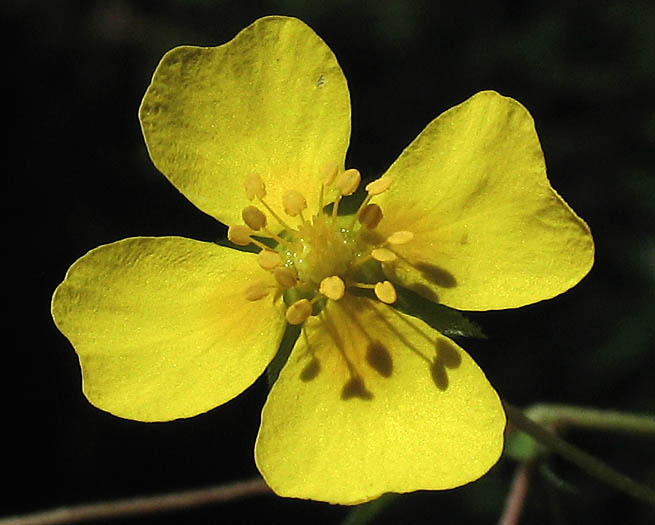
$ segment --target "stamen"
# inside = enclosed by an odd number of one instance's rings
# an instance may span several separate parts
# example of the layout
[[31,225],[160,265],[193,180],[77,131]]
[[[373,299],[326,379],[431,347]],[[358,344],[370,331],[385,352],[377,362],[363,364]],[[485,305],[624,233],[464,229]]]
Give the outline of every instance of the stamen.
[[342,196],[348,196],[353,194],[357,189],[361,181],[361,177],[360,172],[356,169],[348,169],[338,176],[335,181],[335,185]]
[[242,246],[246,246],[251,244],[252,240],[249,236],[252,234],[252,230],[246,226],[242,225],[233,225],[228,228],[227,237],[230,241],[237,245]]
[[306,299],[300,299],[294,303],[287,309],[286,314],[286,318],[289,323],[293,325],[301,324],[311,315],[312,311],[312,304]]
[[283,226],[283,228],[290,232],[295,231],[294,229],[290,227],[287,223],[280,218],[278,214],[276,214],[274,210],[261,198],[259,198],[259,201],[275,219],[279,224]]
[[[367,208],[372,196],[382,193],[390,187],[392,181],[390,177],[386,176],[383,176],[367,184],[365,188],[368,194],[360,205],[350,226],[351,230],[355,223],[356,218],[360,218],[360,222],[364,224],[361,220],[360,216],[365,210]],[[370,229],[375,228],[380,221],[382,217],[381,209],[376,205],[380,212],[379,218],[374,222],[372,226],[364,225]]]
[[260,267],[268,271],[272,271],[283,263],[282,262],[279,253],[274,251],[266,250],[262,250],[257,256],[257,260]]
[[263,228],[263,229],[269,236],[275,240],[280,244],[288,248],[292,247],[290,243],[286,240],[273,232],[267,228]]
[[337,197],[333,205],[332,216],[333,219],[337,218],[340,201],[342,197],[352,195],[357,189],[361,181],[361,176],[358,170],[354,169],[349,169],[338,175],[334,183],[334,184],[338,191]]
[[359,222],[368,229],[375,229],[383,217],[382,211],[380,207],[376,204],[369,204],[359,211],[358,218]]
[[341,193],[339,193],[336,198],[333,204],[332,213],[332,218],[333,222],[334,222],[338,214],[338,210],[340,202],[340,201],[342,197]]
[[266,217],[257,207],[253,206],[248,206],[242,210],[242,217],[247,226],[253,230],[257,231],[266,226],[267,222]]
[[382,281],[375,284],[374,290],[375,294],[379,300],[387,304],[393,304],[397,299],[397,294],[395,289],[393,285],[390,281]]
[[319,286],[319,292],[328,298],[336,301],[340,299],[344,296],[345,292],[345,283],[340,277],[336,276],[331,276],[322,280]]
[[371,254],[372,258],[382,263],[395,261],[397,259],[397,255],[389,249],[383,248],[372,249]]
[[306,200],[303,195],[299,192],[295,190],[288,190],[283,196],[283,204],[285,211],[289,216],[294,217],[299,215],[304,223],[305,221],[302,215],[302,211],[307,208],[307,204]]
[[350,270],[352,271],[358,268],[373,258],[370,254],[362,254],[352,265],[351,263]]
[[256,245],[257,246],[263,250],[267,251],[271,251],[272,249],[268,246],[254,238],[251,237],[250,239],[252,244]]
[[245,291],[245,296],[246,300],[253,302],[261,299],[267,296],[271,287],[270,284],[263,282],[256,282],[247,287]]
[[261,199],[266,195],[265,185],[262,179],[258,174],[254,173],[255,174],[250,174],[245,177],[245,188],[248,199],[252,201],[256,198]]
[[392,182],[391,178],[387,176],[383,176],[366,185],[365,190],[371,195],[377,195],[382,193],[387,190],[390,186]]
[[389,244],[398,245],[404,244],[412,240],[414,236],[413,232],[407,231],[397,231],[390,235],[386,240]]
[[275,269],[273,274],[277,281],[284,289],[291,288],[297,285],[298,281],[296,276],[294,272],[287,268],[283,266]]
[[271,251],[271,248],[258,240],[250,237],[253,233],[251,229],[247,226],[241,225],[233,225],[228,228],[227,237],[233,243],[240,246],[247,246],[252,243],[254,244],[263,250]]
[[310,301],[310,304],[314,305],[315,304],[319,302],[323,297],[323,295],[319,293],[320,294],[316,294]]
[[325,187],[332,184],[338,172],[338,166],[336,162],[330,162],[323,166],[320,171],[319,175],[321,182],[320,190],[319,195],[319,205],[317,213],[321,212],[324,206],[324,193]]
[[367,206],[372,197],[369,193],[364,199],[360,205],[358,209],[354,215],[352,220],[348,228],[352,230],[357,220],[360,216],[360,215]]
[[338,166],[336,162],[329,162],[322,167],[320,171],[320,178],[322,183],[327,186],[333,183],[337,175],[338,170]]

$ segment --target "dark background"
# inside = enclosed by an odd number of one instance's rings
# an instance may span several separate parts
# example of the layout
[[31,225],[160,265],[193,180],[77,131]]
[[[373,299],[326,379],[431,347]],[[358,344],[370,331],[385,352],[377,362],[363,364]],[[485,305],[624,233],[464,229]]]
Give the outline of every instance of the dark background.
[[[491,339],[463,342],[503,397],[517,405],[558,402],[649,413],[654,413],[655,167],[655,4],[647,0],[532,4],[523,2],[350,1],[103,1],[3,2],[1,8],[7,29],[2,64],[9,95],[7,192],[4,205],[9,218],[6,274],[9,345],[5,347],[4,454],[4,475],[10,486],[2,498],[2,515],[68,504],[197,487],[256,476],[252,450],[267,386],[262,380],[231,403],[196,418],[159,425],[125,421],[91,407],[82,395],[76,356],[49,316],[49,298],[70,264],[92,247],[130,236],[172,234],[213,241],[223,233],[222,226],[190,205],[150,164],[141,136],[136,111],[161,54],[178,44],[219,45],[260,16],[280,13],[301,17],[332,47],[348,79],[352,97],[353,127],[348,163],[370,177],[379,176],[432,118],[481,89],[494,89],[524,103],[535,118],[553,186],[590,225],[598,248],[595,268],[579,286],[556,299],[522,309],[473,315]],[[654,511],[555,459],[549,464],[561,483],[535,477],[522,523],[646,523]],[[378,523],[495,523],[516,464],[505,458],[479,482],[450,492],[418,493],[400,498],[379,518]],[[340,522],[348,508],[263,496],[256,499],[119,522],[124,523],[227,523]],[[655,482],[655,449],[652,438],[576,430],[567,435],[572,441],[640,480]]]

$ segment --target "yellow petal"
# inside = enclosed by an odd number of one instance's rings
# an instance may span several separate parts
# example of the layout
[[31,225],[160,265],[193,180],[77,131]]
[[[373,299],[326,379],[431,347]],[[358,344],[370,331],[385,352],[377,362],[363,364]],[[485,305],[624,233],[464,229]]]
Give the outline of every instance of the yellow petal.
[[386,237],[399,229],[414,232],[414,240],[393,249],[402,259],[386,268],[389,277],[443,304],[463,310],[481,310],[517,307],[555,296],[572,287],[584,277],[593,264],[594,248],[589,228],[551,187],[547,178],[543,155],[531,116],[519,102],[490,91],[479,93],[435,119],[401,155],[386,174],[394,181],[388,190],[375,198],[385,214],[376,232]]
[[346,296],[338,302],[329,301],[320,318],[310,318],[271,392],[265,405],[255,451],[258,468],[273,490],[283,496],[320,500],[342,504],[355,504],[373,499],[387,492],[408,492],[421,489],[449,489],[479,478],[497,461],[502,449],[505,418],[499,398],[479,368],[465,351],[418,319],[399,313],[388,306],[365,298]]
[[73,345],[79,357],[82,369],[84,393],[92,404],[117,416],[144,421],[162,421],[191,416],[207,411],[233,398],[255,381],[275,354],[284,330],[284,312],[272,293],[257,301],[247,301],[245,292],[252,283],[266,280],[273,285],[272,277],[257,265],[255,255],[193,240],[175,237],[130,238],[94,249],[74,263],[53,295],[52,314],[57,326]]
[[241,222],[241,209],[249,204],[244,187],[245,176],[258,172],[266,186],[267,202],[282,214],[282,195],[288,190],[296,190],[304,196],[311,210],[317,208],[321,168],[332,161],[343,169],[350,132],[350,100],[345,77],[331,50],[308,26],[295,18],[267,17],[253,23],[225,45],[212,48],[184,46],[173,49],[164,56],[155,73],[140,108],[140,120],[150,155],[157,168],[197,207],[226,224]]

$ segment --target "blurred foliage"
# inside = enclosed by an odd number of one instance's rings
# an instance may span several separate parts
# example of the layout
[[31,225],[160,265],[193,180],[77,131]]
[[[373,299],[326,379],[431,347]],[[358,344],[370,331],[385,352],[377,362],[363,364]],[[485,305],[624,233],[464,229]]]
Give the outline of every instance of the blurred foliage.
[[[114,0],[44,2],[27,0],[3,2],[0,9],[10,31],[4,57],[10,94],[6,212],[9,218],[10,268],[9,368],[18,417],[7,420],[7,448],[17,457],[20,470],[9,473],[13,485],[2,506],[3,514],[78,502],[194,487],[256,475],[251,452],[267,387],[265,379],[231,403],[200,417],[166,424],[145,424],[120,420],[91,407],[82,396],[76,357],[49,318],[49,297],[72,261],[94,246],[133,235],[180,235],[214,242],[225,230],[190,204],[156,172],[147,156],[135,113],[160,55],[179,44],[216,45],[225,42],[254,19],[271,13],[298,16],[312,26],[334,50],[350,83],[353,112],[353,130],[348,162],[370,178],[380,175],[432,118],[477,91],[491,88],[520,100],[534,115],[553,185],[590,225],[597,243],[597,265],[578,287],[555,299],[518,310],[470,314],[490,339],[462,341],[503,396],[517,405],[551,401],[653,413],[655,258],[655,97],[655,5],[649,0],[563,3],[390,1],[299,1],[161,0],[157,2]],[[549,466],[554,474],[576,489],[575,495],[536,480],[526,508],[524,523],[556,523],[559,516],[569,523],[645,523],[653,512],[555,459]],[[378,523],[464,523],[493,522],[499,515],[515,463],[505,458],[481,481],[453,491],[416,493],[396,499],[380,516]],[[137,520],[133,523],[259,522],[304,521],[331,523],[341,520],[348,509],[315,503],[270,497]],[[575,443],[636,478],[655,483],[655,448],[645,438],[594,434],[586,431],[568,435]]]

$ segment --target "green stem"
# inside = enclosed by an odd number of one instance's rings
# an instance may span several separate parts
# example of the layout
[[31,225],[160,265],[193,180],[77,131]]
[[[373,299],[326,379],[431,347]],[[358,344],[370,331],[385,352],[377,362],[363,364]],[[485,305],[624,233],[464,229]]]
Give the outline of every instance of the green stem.
[[591,475],[600,479],[617,489],[627,493],[636,498],[655,505],[655,490],[634,480],[627,476],[615,470],[600,460],[565,441],[528,417],[519,409],[505,402],[504,407],[509,420],[515,427],[529,435],[539,443],[573,463]]
[[536,404],[526,409],[525,413],[529,418],[546,426],[554,424],[559,428],[563,426],[574,426],[584,428],[590,428],[651,435],[655,435],[655,417],[644,415],[627,414],[622,412],[594,409],[556,404]]

